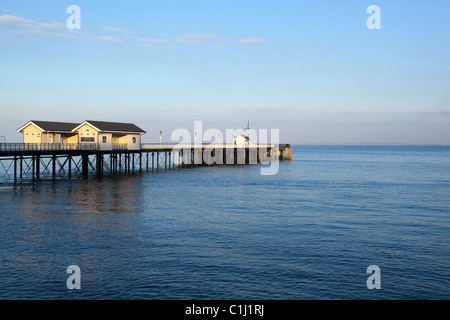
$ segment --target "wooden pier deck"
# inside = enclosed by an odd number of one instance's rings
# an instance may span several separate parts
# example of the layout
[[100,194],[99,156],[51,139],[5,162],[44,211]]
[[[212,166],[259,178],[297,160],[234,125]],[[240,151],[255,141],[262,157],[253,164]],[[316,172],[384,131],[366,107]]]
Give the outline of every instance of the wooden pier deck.
[[0,143],[0,180],[12,180],[16,181],[26,179],[38,180],[45,176],[53,178],[79,176],[87,178],[91,175],[95,175],[100,178],[106,175],[117,175],[123,173],[129,173],[137,171],[165,170],[198,166],[215,165],[239,165],[265,163],[275,160],[292,160],[292,149],[289,144],[274,145],[270,144],[251,144],[244,146],[238,146],[234,144],[141,144],[139,149],[131,150],[126,148],[126,145],[116,144],[109,150],[100,149],[96,144],[48,144]]

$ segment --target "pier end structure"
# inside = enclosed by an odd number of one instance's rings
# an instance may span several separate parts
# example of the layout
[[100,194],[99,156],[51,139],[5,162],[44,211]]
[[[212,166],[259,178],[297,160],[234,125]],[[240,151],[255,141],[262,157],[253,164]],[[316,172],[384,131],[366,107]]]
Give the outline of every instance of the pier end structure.
[[283,160],[292,160],[292,146],[291,148],[290,144],[283,144],[285,145],[280,145],[275,147],[274,150],[274,154],[278,159]]

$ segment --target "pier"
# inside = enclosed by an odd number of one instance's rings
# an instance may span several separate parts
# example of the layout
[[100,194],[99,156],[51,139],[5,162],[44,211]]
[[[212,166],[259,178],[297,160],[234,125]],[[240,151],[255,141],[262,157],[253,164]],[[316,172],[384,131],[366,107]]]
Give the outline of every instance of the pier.
[[92,175],[101,178],[108,175],[113,176],[136,172],[162,170],[169,170],[201,166],[220,165],[247,165],[260,163],[264,164],[276,160],[292,160],[292,147],[288,144],[250,144],[243,146],[232,144],[140,144],[140,148],[129,149],[126,144],[112,144],[109,149],[100,148],[98,144],[40,143],[0,143],[0,180],[9,180],[18,181],[26,179],[37,180],[47,177],[52,179],[78,177],[87,178]]

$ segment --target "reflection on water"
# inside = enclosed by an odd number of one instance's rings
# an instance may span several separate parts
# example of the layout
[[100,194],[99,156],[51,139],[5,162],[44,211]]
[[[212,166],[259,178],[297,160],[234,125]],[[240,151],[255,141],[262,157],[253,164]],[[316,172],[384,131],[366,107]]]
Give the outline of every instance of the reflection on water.
[[[59,283],[65,276],[65,268],[72,264],[84,264],[84,283],[90,279],[85,273],[87,267],[95,265],[99,272],[104,261],[111,263],[116,258],[120,258],[120,254],[113,254],[120,244],[120,240],[124,244],[138,235],[140,225],[135,217],[141,215],[144,210],[141,181],[140,177],[124,177],[113,180],[80,180],[49,182],[4,187],[2,191],[2,219],[7,219],[3,232],[7,232],[2,238],[2,251],[5,262],[2,267],[9,273],[13,270],[13,274],[5,278],[11,280],[15,277],[26,282],[26,277],[34,277],[32,282],[41,280],[45,288],[48,278],[56,280],[59,276]],[[30,295],[25,294],[25,298],[33,298],[42,293],[37,287],[29,290]],[[14,297],[15,289],[6,296]],[[15,288],[22,292],[28,292],[23,288]],[[5,216],[6,212],[12,215]]]
[[[10,187],[13,195],[12,200],[18,207],[18,211],[27,213],[31,216],[36,216],[54,213],[66,213],[86,215],[94,217],[103,213],[135,213],[142,204],[142,188],[141,179],[137,177],[120,177],[122,178],[111,179],[107,181],[94,179],[86,180],[47,182],[38,183],[27,186],[19,186]],[[67,199],[67,203],[61,206],[61,199]]]

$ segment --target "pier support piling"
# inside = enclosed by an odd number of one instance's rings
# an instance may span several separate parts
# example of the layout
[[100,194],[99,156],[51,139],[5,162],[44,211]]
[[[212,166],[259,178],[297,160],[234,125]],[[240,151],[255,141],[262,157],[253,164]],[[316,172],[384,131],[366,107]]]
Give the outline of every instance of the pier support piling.
[[68,173],[69,179],[71,179],[72,173],[72,156],[70,155],[68,155]]
[[88,155],[82,155],[82,172],[83,178],[87,179],[88,177],[89,164],[89,160]]
[[13,159],[14,163],[14,181],[18,180],[17,179],[17,158],[18,157],[14,156],[14,161]]
[[53,155],[52,158],[52,178],[55,179],[56,175],[56,155]]
[[35,157],[36,165],[36,179],[40,179],[40,155],[36,155]]
[[19,169],[20,167],[20,178],[22,178],[23,172],[23,156],[20,156]]

